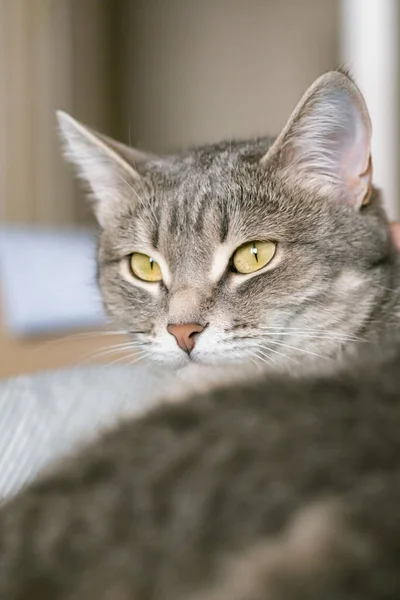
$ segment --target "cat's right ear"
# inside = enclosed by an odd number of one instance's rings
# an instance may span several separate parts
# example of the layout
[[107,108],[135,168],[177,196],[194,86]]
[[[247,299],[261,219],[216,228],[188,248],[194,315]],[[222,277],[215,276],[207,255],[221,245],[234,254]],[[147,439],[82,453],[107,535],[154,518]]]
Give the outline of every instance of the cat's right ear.
[[76,166],[79,176],[89,185],[94,201],[94,211],[101,227],[106,227],[127,202],[133,203],[138,196],[136,189],[140,180],[140,176],[135,166],[146,161],[146,156],[138,151],[132,149],[90,129],[80,123],[63,111],[57,111],[57,118],[62,139],[64,143],[64,152],[67,159]]

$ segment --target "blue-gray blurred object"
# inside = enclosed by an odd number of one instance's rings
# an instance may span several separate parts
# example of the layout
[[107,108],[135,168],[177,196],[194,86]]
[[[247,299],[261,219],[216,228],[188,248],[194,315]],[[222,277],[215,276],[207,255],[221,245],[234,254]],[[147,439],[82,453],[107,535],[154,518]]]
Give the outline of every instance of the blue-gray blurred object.
[[89,228],[68,228],[56,229],[24,227],[2,227],[0,231],[0,299],[2,307],[2,317],[5,326],[17,335],[31,335],[63,330],[102,325],[106,321],[95,279],[95,233]]

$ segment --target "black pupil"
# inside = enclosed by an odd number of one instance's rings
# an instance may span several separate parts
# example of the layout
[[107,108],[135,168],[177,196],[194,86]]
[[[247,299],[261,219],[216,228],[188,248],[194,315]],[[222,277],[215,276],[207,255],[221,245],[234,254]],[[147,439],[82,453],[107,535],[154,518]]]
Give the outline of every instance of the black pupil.
[[252,249],[251,251],[254,256],[257,263],[258,263],[258,252],[257,248],[255,244],[253,244]]
[[150,267],[152,271],[153,269],[153,265],[154,261],[151,257],[149,260],[150,260]]

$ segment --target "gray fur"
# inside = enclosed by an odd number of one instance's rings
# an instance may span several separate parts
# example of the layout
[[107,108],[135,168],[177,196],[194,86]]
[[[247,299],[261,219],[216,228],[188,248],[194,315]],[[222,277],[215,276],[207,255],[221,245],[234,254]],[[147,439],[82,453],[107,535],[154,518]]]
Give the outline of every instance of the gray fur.
[[[108,311],[129,331],[134,332],[156,360],[178,366],[190,361],[174,344],[161,343],[168,321],[210,323],[196,344],[193,363],[223,364],[247,358],[266,362],[269,369],[258,381],[220,387],[176,405],[164,404],[139,419],[126,422],[29,487],[0,510],[0,600],[321,600],[397,600],[400,596],[400,468],[400,386],[399,267],[377,191],[370,186],[370,123],[357,87],[343,74],[334,73],[316,81],[273,146],[267,139],[195,149],[183,155],[158,158],[134,154],[110,141],[82,129],[67,118],[63,126],[71,151],[95,193],[95,209],[102,229],[99,247],[99,279]],[[255,277],[236,280],[227,265],[215,280],[209,275],[218,245],[227,244],[233,248],[250,239],[272,239],[278,243],[277,261]],[[138,284],[122,270],[132,251],[155,252],[169,267],[169,281],[152,289]],[[281,371],[297,363],[297,378]]]
[[[398,303],[398,267],[378,193],[374,192],[371,205],[358,212],[301,189],[294,191],[273,172],[265,171],[254,157],[261,158],[268,144],[266,140],[258,145],[248,144],[198,150],[187,156],[180,169],[178,182],[170,179],[175,159],[164,159],[161,166],[149,167],[145,180],[151,188],[151,211],[147,200],[137,205],[132,215],[128,213],[110,230],[102,231],[100,239],[99,280],[105,302],[111,315],[127,330],[146,330],[138,338],[151,345],[151,358],[176,365],[185,364],[188,359],[173,343],[166,345],[166,325],[170,320],[209,323],[208,329],[200,336],[193,354],[193,360],[213,364],[232,359],[242,361],[249,357],[260,359],[262,350],[272,368],[285,357],[307,358],[305,350],[336,358],[346,345],[349,351],[354,349],[351,338],[358,337],[354,344],[374,338],[396,314],[393,305]],[[277,268],[244,282],[237,290],[231,290],[228,273],[213,285],[209,278],[212,258],[221,240],[225,236],[235,248],[245,240],[270,238],[277,241],[286,258]],[[144,245],[143,237],[157,240],[157,248],[173,268],[173,283],[169,290],[162,288],[159,298],[154,298],[142,289],[121,280],[118,258]],[[193,288],[198,301],[184,304],[179,312],[170,313],[171,299],[183,289]],[[294,350],[279,344],[294,346]]]

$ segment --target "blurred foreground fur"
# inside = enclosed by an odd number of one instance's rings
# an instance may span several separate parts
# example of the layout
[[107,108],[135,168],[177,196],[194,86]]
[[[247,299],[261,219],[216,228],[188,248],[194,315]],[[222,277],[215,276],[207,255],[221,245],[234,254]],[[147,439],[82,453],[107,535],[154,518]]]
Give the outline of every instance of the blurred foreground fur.
[[276,600],[333,598],[347,600],[398,599],[400,595],[400,468],[400,391],[399,346],[395,345],[380,361],[373,354],[350,373],[299,381],[267,380],[215,391],[180,404],[160,406],[138,420],[123,424],[14,498],[0,512],[0,600],[154,600]]

